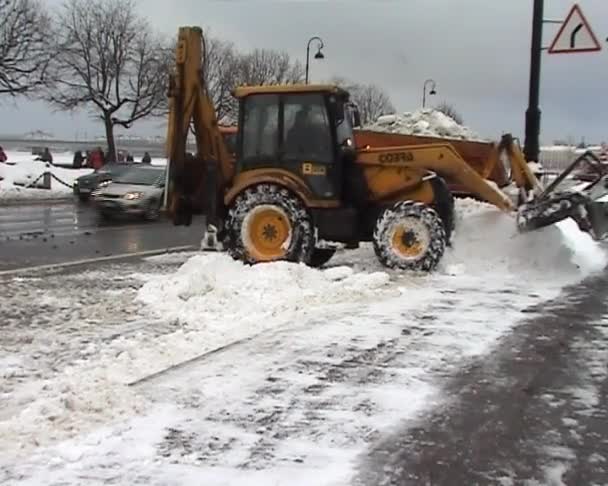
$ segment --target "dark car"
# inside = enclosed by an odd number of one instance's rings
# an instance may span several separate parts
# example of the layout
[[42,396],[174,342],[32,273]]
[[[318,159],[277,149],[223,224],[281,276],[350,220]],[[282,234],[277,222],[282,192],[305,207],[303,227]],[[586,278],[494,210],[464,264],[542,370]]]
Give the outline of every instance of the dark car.
[[105,165],[93,173],[78,177],[74,183],[73,188],[73,192],[82,202],[87,201],[90,197],[92,192],[96,190],[100,185],[111,182],[113,178],[122,174],[132,167],[134,164],[126,163],[110,163]]

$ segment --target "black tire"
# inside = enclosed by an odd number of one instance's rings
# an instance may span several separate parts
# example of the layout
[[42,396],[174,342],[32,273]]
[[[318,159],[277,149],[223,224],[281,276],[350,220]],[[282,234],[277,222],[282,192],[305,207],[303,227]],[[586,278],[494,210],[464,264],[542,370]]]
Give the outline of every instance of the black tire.
[[160,211],[161,203],[155,200],[151,200],[148,204],[144,214],[144,219],[147,221],[157,221],[160,217]]
[[315,268],[321,267],[331,260],[337,250],[329,248],[328,249],[322,248],[315,248],[312,255],[310,263],[310,267],[317,267]]
[[[375,252],[380,262],[386,267],[406,270],[430,272],[435,269],[443,256],[447,244],[444,224],[436,211],[428,205],[418,202],[404,201],[384,210],[377,220],[373,238]],[[394,239],[403,245],[401,249],[395,245]],[[399,239],[395,234],[400,231],[404,232]],[[404,255],[405,251],[412,251],[412,255]],[[420,251],[416,252],[418,245],[420,245]]]
[[[267,261],[282,260],[310,264],[314,248],[314,238],[312,221],[310,215],[301,201],[287,189],[274,184],[266,183],[248,188],[239,194],[229,209],[226,221],[224,244],[229,254],[235,259],[251,264]],[[286,217],[291,231],[287,247],[283,251],[283,255],[279,257],[262,258],[255,255],[254,245],[247,233],[247,227],[256,210],[260,210],[262,207],[277,211]]]
[[444,179],[440,177],[435,177],[431,182],[434,194],[434,202],[432,206],[438,214],[443,222],[446,235],[446,242],[449,247],[452,239],[452,234],[455,229],[455,201],[453,195]]
[[106,222],[111,221],[115,219],[113,213],[109,211],[100,211],[98,214],[100,220]]
[[90,197],[90,195],[88,194],[78,194],[78,198],[80,202],[85,203],[89,201]]

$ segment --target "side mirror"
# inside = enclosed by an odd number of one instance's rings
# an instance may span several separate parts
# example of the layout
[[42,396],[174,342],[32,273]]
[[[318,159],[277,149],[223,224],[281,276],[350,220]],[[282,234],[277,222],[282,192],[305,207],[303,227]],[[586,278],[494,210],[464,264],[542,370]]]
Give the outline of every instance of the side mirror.
[[352,140],[349,139],[340,145],[340,151],[341,157],[344,162],[351,163],[355,161],[357,156],[357,152]]
[[353,127],[358,128],[356,127],[361,127],[361,119],[359,111],[356,108],[353,113]]

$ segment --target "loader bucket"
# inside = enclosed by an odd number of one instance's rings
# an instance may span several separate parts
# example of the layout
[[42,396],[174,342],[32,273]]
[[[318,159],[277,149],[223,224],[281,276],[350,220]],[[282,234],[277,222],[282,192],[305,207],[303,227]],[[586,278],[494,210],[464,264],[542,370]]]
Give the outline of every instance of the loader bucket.
[[[587,152],[578,158],[563,172],[537,197],[531,201],[524,204],[518,208],[517,223],[519,230],[523,232],[536,230],[570,218],[574,220],[582,231],[589,233],[594,240],[602,240],[608,238],[608,177],[601,161],[591,152]],[[577,189],[558,190],[559,186],[579,167],[586,162],[592,168],[596,175],[593,181],[581,188]]]

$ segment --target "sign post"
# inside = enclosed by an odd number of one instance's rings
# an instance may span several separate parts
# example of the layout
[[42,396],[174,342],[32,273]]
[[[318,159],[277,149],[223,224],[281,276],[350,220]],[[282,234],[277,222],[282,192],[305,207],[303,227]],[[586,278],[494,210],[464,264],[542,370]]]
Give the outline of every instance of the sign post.
[[540,81],[541,73],[542,41],[544,6],[544,0],[534,0],[532,37],[531,48],[531,56],[529,90],[529,101],[526,113],[526,122],[524,152],[527,161],[532,162],[538,162],[540,154],[540,140],[541,112],[539,104],[540,100]]
[[526,123],[524,152],[527,162],[538,162],[540,154],[540,141],[541,112],[539,103],[542,51],[547,50],[549,54],[583,53],[600,51],[602,47],[592,30],[579,5],[575,4],[564,21],[560,22],[561,26],[550,47],[543,48],[542,43],[544,22],[556,23],[556,21],[545,21],[543,17],[544,13],[544,0],[534,0],[533,14],[530,73],[529,102],[526,114]]

